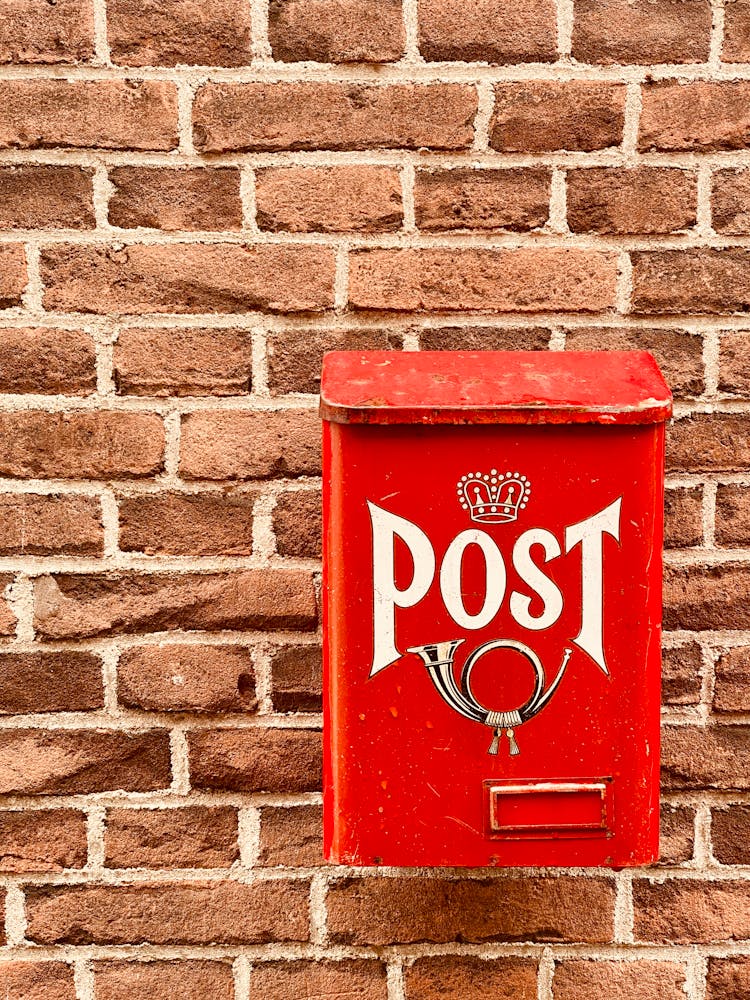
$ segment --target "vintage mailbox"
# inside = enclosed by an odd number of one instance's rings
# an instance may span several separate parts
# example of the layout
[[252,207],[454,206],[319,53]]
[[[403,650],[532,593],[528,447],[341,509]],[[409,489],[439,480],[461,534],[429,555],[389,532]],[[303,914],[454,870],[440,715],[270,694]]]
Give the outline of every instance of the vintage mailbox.
[[342,864],[407,866],[630,866],[654,861],[658,853],[661,572],[665,422],[671,411],[671,395],[650,353],[497,352],[436,353],[340,352],[325,356],[320,407],[324,422],[325,826],[326,856]]

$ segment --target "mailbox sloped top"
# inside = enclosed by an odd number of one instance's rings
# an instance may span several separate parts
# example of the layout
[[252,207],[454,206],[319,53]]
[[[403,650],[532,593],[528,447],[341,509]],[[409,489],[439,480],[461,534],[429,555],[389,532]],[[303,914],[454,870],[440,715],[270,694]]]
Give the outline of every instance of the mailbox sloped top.
[[366,352],[328,352],[323,361],[320,412],[324,420],[344,423],[373,424],[423,423],[430,424],[552,423],[644,424],[662,422],[672,414],[672,395],[653,356],[646,351],[598,352],[481,352]]

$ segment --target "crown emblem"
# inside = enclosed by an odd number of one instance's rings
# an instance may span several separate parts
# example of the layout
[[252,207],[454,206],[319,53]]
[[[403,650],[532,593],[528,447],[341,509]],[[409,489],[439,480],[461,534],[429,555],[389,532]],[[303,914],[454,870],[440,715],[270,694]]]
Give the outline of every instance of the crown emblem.
[[527,478],[516,472],[499,473],[495,468],[488,475],[480,472],[465,474],[457,485],[458,499],[464,509],[468,510],[472,520],[481,523],[505,523],[517,520],[519,511],[525,508],[531,491],[531,486]]

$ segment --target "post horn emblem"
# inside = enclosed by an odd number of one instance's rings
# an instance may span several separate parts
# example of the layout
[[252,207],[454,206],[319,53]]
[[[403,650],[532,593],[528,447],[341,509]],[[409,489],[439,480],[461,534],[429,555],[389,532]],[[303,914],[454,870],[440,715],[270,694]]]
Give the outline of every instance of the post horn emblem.
[[[411,647],[406,651],[420,655],[426,666],[428,674],[440,696],[457,712],[465,717],[493,728],[496,732],[487,753],[497,755],[503,729],[508,737],[510,755],[515,756],[521,753],[515,738],[514,727],[518,727],[539,713],[547,704],[557,689],[565,673],[572,650],[566,647],[559,671],[550,686],[545,690],[545,671],[537,654],[523,643],[510,639],[495,639],[478,646],[467,658],[461,674],[460,687],[455,678],[453,668],[456,651],[465,640],[459,639],[443,642]],[[525,704],[511,711],[498,711],[490,710],[481,705],[474,696],[471,686],[471,674],[478,660],[488,652],[497,649],[511,649],[522,655],[533,667],[535,674],[535,685],[533,693]]]

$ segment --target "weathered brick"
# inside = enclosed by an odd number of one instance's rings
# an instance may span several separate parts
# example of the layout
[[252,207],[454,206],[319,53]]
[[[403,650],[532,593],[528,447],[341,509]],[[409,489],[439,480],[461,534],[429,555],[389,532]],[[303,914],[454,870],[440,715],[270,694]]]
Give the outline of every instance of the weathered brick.
[[572,170],[567,175],[568,225],[573,232],[589,232],[618,235],[637,234],[666,234],[685,230],[695,225],[697,208],[697,182],[695,174],[685,170],[656,167],[638,167],[633,169],[615,168],[589,168]]
[[264,168],[256,172],[256,208],[258,225],[262,230],[300,232],[356,232],[371,233],[396,231],[402,227],[403,217],[400,173],[392,167],[364,165],[345,166]]
[[255,712],[257,705],[253,660],[250,651],[245,647],[173,644],[161,644],[157,646],[132,647],[121,652],[118,668],[118,699],[125,707],[159,711],[226,713],[231,712]]
[[319,645],[286,645],[275,649],[271,655],[270,662],[272,678],[272,701],[275,712],[322,711],[322,666],[321,651]]
[[717,490],[716,505],[716,540],[720,546],[735,547],[741,547],[750,544],[750,490],[747,486],[735,485],[719,485]]
[[673,705],[688,705],[697,704],[700,698],[701,684],[702,652],[697,643],[689,642],[684,645],[663,649],[662,682],[662,703]]
[[709,630],[750,628],[750,567],[742,563],[695,567],[670,566],[666,568],[664,594],[664,626],[668,629]]
[[747,882],[723,881],[710,882],[694,879],[674,879],[659,883],[641,879],[634,882],[635,941],[670,942],[683,944],[744,939],[750,936],[750,897],[747,891]]
[[713,703],[713,710],[719,713],[732,712],[750,712],[750,646],[727,649],[719,656],[715,669],[715,681]]
[[276,411],[240,412],[235,410],[224,412],[196,412],[185,415],[182,422],[180,465],[181,475],[188,479],[225,480],[261,479],[320,474],[320,429],[317,414],[311,410],[287,410]]
[[745,148],[750,140],[750,81],[727,81],[715,82],[703,81],[681,82],[669,80],[647,83],[642,88],[642,106],[638,143],[640,150],[686,151],[730,150]]
[[88,411],[63,413],[26,410],[0,413],[0,474],[22,478],[136,478],[154,474],[162,469],[164,443],[164,430],[161,418],[155,415],[120,411]]
[[70,809],[53,809],[49,810],[0,811],[0,871],[7,873],[38,872],[57,872],[66,869],[81,869],[87,862],[87,826],[85,813]]
[[109,811],[106,820],[105,845],[105,865],[112,868],[145,868],[162,869],[185,868],[228,868],[238,859],[237,828],[237,811],[230,807],[215,807],[192,806],[174,809],[135,809],[117,808]]
[[580,62],[607,64],[614,63],[628,64],[677,63],[705,62],[709,53],[712,18],[710,0],[659,0],[658,4],[647,0],[575,0],[572,56]]
[[662,739],[662,783],[665,788],[678,789],[737,789],[744,790],[750,788],[750,726],[714,726],[680,725],[664,727]]
[[276,941],[305,941],[309,934],[308,911],[309,885],[303,881],[275,880],[247,885],[239,882],[127,884],[120,886],[82,886],[34,887],[27,890],[28,939],[39,944],[137,944],[147,942],[155,944],[240,944]]
[[143,792],[167,788],[171,783],[169,737],[165,731],[133,733],[98,730],[44,730],[21,729],[0,731],[0,794],[76,794],[118,790]]
[[0,148],[36,149],[63,146],[82,148],[148,150],[169,150],[178,146],[176,85],[163,81],[97,80],[92,81],[49,79],[15,79],[0,81]]
[[55,0],[54,4],[41,4],[36,0],[5,0],[0,21],[0,63],[23,63],[52,64],[66,62],[71,63],[90,60],[94,53],[94,32],[93,5],[87,0]]
[[495,106],[490,125],[490,144],[492,148],[507,152],[545,152],[559,150],[591,151],[619,145],[622,140],[624,121],[625,87],[615,83],[586,81],[532,81],[496,84],[495,89]]
[[685,1000],[685,965],[669,962],[642,960],[638,961],[564,960],[555,967],[553,986],[555,1000],[598,1000],[602,995],[614,1000],[629,1000],[636,996],[644,1000]]
[[551,334],[551,330],[541,327],[455,326],[453,327],[426,327],[413,331],[418,333],[420,350],[473,350],[543,350],[547,348]]
[[97,962],[93,964],[96,995],[97,1000],[173,1000],[177,997],[184,1000],[235,1000],[234,983],[231,960],[184,960],[117,961]]
[[251,388],[252,350],[251,333],[245,329],[179,328],[123,329],[114,346],[114,379],[118,394],[152,396],[230,396],[247,394]]
[[269,38],[274,58],[285,62],[312,61],[332,63],[355,62],[390,62],[398,60],[404,54],[405,34],[401,0],[272,0],[269,6]]
[[27,267],[25,254],[22,246],[17,244],[5,244],[0,247],[0,308],[4,309],[21,305],[23,293],[27,283]]
[[733,235],[747,235],[750,231],[750,172],[746,169],[726,169],[714,171],[711,181],[711,202],[712,226],[717,232]]
[[273,513],[273,528],[276,538],[278,552],[282,555],[317,558],[321,556],[322,542],[322,517],[320,491],[311,491],[282,493],[277,498]]
[[25,653],[0,652],[0,715],[65,711],[85,711],[104,707],[101,659],[97,655],[84,651],[66,650]]
[[418,24],[420,53],[429,61],[477,61],[501,64],[555,61],[557,47],[555,6],[553,0],[477,0],[469,5],[457,0],[418,0]]
[[366,249],[353,251],[350,256],[350,304],[355,309],[400,310],[470,310],[527,312],[553,310],[597,312],[614,306],[618,260],[612,252],[526,248],[522,249],[440,248],[436,249]]
[[0,494],[0,554],[5,555],[100,555],[103,547],[103,531],[100,500],[94,497],[70,495]]
[[41,254],[45,307],[52,310],[132,314],[159,312],[186,313],[235,313],[256,310],[275,312],[319,311],[333,306],[334,252],[328,247],[191,243],[180,245],[133,244],[118,250],[109,246],[82,246],[67,244],[46,247]]
[[329,934],[333,942],[344,944],[371,944],[460,941],[470,943],[501,941],[575,941],[608,942],[612,940],[613,926],[614,885],[605,879],[564,877],[552,878],[525,876],[503,879],[457,881],[441,878],[346,878],[332,885],[328,896]]
[[120,525],[120,548],[125,551],[135,551],[150,554],[201,555],[246,555],[252,552],[253,505],[256,497],[251,493],[211,493],[191,494],[171,492],[162,494],[150,494],[120,498],[119,503]]
[[451,956],[417,958],[413,965],[407,967],[404,974],[407,1000],[443,1000],[447,997],[460,997],[464,1000],[537,1000],[537,960],[524,958],[487,958]]
[[235,168],[156,168],[121,166],[110,169],[109,178],[115,189],[109,203],[109,220],[112,225],[126,229],[144,227],[168,231],[214,231],[239,230],[242,225],[242,208],[240,198],[240,171]]
[[568,349],[585,351],[600,350],[648,350],[654,354],[674,395],[679,398],[701,395],[705,388],[702,337],[677,329],[623,327],[619,328],[581,327],[566,329],[566,345]]
[[0,230],[46,228],[92,229],[96,225],[93,204],[93,171],[89,168],[54,166],[13,166],[0,168]]
[[677,420],[670,426],[667,437],[667,467],[672,470],[693,472],[706,471],[746,471],[750,464],[750,417],[741,413],[722,413],[706,414],[699,413]]
[[665,491],[665,546],[671,548],[700,545],[703,541],[702,510],[703,490],[699,488],[673,488]]
[[718,388],[720,392],[743,396],[750,396],[750,331],[733,331],[722,335],[720,339]]
[[297,806],[293,807],[262,807],[261,812],[261,820],[258,864],[263,867],[314,867],[323,864],[322,813],[320,806]]
[[632,308],[635,313],[698,313],[728,314],[750,310],[750,251],[743,248],[713,249],[695,249],[642,251],[632,253],[633,271],[633,285]]
[[92,335],[79,330],[23,328],[0,328],[0,393],[27,393],[87,395],[96,389],[96,360]]
[[384,85],[326,82],[253,83],[208,83],[197,92],[194,105],[194,142],[200,152],[300,150],[328,149],[351,150],[382,148],[401,148],[468,149],[473,141],[473,121],[478,106],[475,87],[461,84],[396,84]]
[[323,355],[328,351],[339,350],[375,350],[400,349],[402,343],[399,334],[385,329],[375,330],[295,330],[273,331],[269,333],[267,344],[269,386],[273,395],[293,392],[318,393],[320,389],[320,375]]
[[750,60],[750,4],[745,0],[728,0],[725,10],[724,21],[724,40],[722,58],[725,62],[736,63],[743,63]]
[[663,864],[680,864],[691,860],[693,856],[694,842],[695,811],[692,807],[684,806],[672,806],[663,802],[660,812],[660,849],[659,862]]
[[297,792],[318,791],[321,787],[321,734],[315,730],[254,728],[240,730],[224,729],[209,731],[193,731],[188,734],[189,764],[192,783],[195,788],[220,789],[239,791]]
[[76,1000],[77,995],[74,980],[74,967],[59,961],[11,961],[2,963],[0,970],[4,1000]]
[[380,961],[363,959],[337,961],[325,960],[309,961],[261,962],[254,965],[250,977],[251,995],[265,998],[265,1000],[289,1000],[293,998],[336,998],[355,997],[359,1000],[386,1000],[388,994],[385,967]]
[[542,228],[548,221],[551,180],[551,172],[545,168],[484,169],[471,168],[420,170],[416,174],[414,192],[415,215],[418,228],[428,231],[478,230],[487,231],[503,229],[514,231],[526,231]]
[[38,578],[35,588],[35,627],[39,636],[54,639],[181,629],[309,629],[314,627],[317,615],[311,574],[305,571],[277,570],[248,570],[232,573],[146,573],[129,571],[98,574],[60,574]]
[[707,987],[706,1000],[744,1000],[750,993],[750,957],[744,956],[738,956],[731,958],[719,958],[709,957],[708,962]]
[[231,0],[162,0],[145,3],[141,0],[107,0],[108,41],[114,63],[133,66],[186,64],[195,65],[239,66],[251,61],[251,19],[249,6]]
[[9,592],[14,582],[14,578],[12,574],[0,574],[0,636],[11,636],[15,635],[16,626],[17,620],[14,612],[9,602]]
[[711,836],[714,856],[720,863],[730,865],[750,865],[750,807],[746,805],[730,805],[724,808],[714,808],[711,812]]

